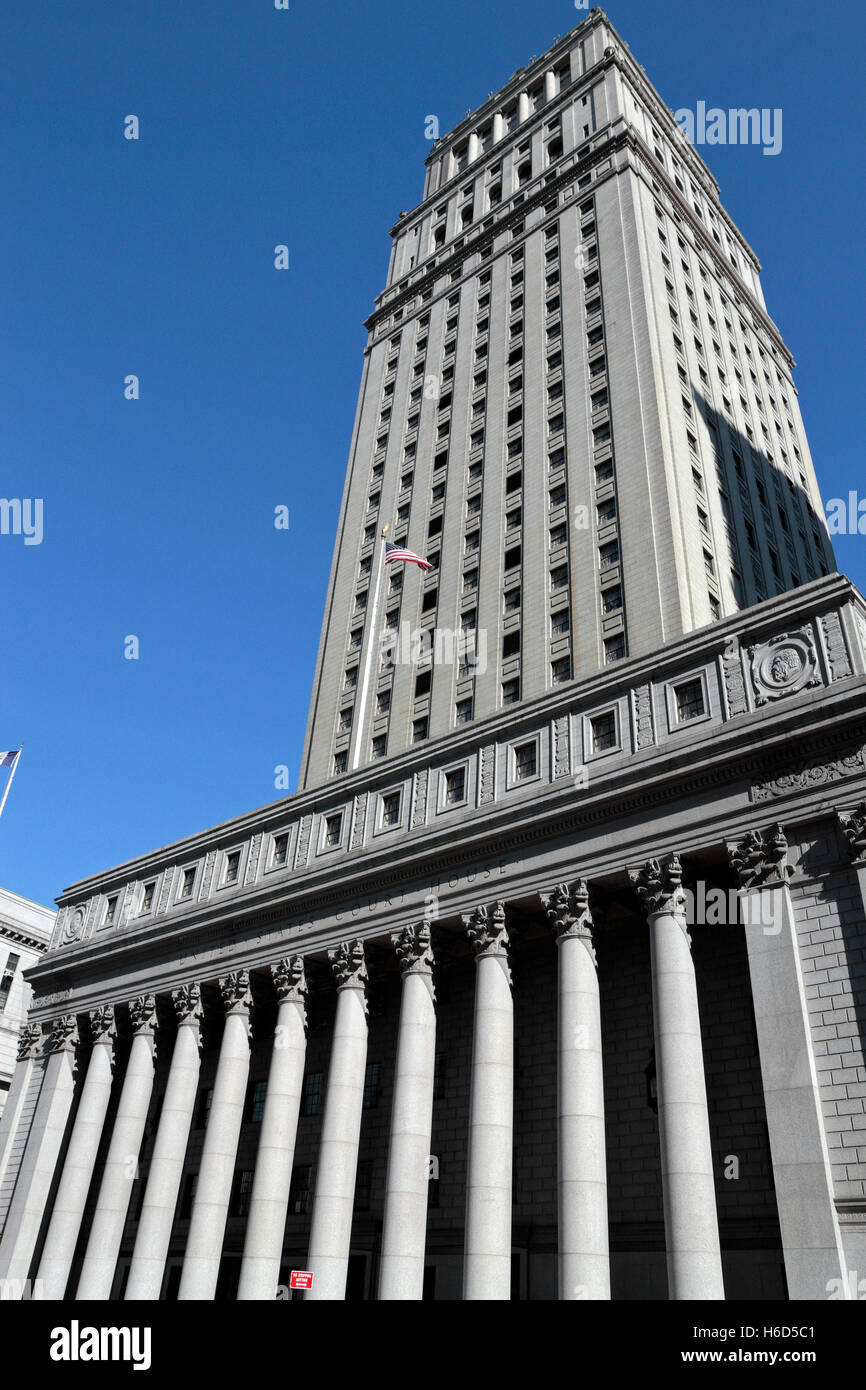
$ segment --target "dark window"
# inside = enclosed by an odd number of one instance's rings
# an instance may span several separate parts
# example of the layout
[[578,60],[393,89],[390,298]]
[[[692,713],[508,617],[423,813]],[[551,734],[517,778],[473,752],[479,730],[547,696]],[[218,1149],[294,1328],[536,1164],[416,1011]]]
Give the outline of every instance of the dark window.
[[593,717],[590,722],[592,737],[592,752],[598,752],[615,747],[617,743],[616,718],[614,711]]
[[502,656],[505,658],[519,653],[520,649],[520,631],[516,630],[508,633],[503,637],[502,648]]
[[304,1079],[301,1114],[306,1117],[318,1115],[321,1109],[323,1073],[308,1073]]
[[377,1061],[366,1065],[363,1092],[363,1109],[375,1108],[378,1103],[380,1079],[380,1065]]
[[514,772],[516,780],[523,780],[534,777],[537,771],[537,743],[533,741],[514,747]]
[[678,721],[685,722],[702,716],[705,712],[705,706],[702,682],[698,680],[694,680],[675,687],[675,696]]
[[461,804],[465,799],[465,768],[458,768],[446,773],[445,780],[445,805]]
[[303,1215],[309,1213],[311,1194],[311,1164],[295,1165],[291,1178],[288,1209],[290,1214]]

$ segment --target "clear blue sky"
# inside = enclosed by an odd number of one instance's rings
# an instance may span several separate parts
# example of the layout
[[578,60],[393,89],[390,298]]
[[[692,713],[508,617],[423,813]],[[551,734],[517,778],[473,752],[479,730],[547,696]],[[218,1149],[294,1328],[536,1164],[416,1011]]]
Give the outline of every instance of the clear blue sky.
[[[395,0],[294,0],[284,13],[269,0],[5,1],[0,19],[0,185],[2,189],[2,496],[44,499],[44,542],[0,536],[3,603],[1,748],[25,747],[0,829],[0,883],[46,903],[73,880],[275,799],[274,765],[288,763],[295,784],[362,360],[363,322],[385,280],[391,223],[422,194],[425,115],[437,114],[443,133],[586,14],[563,0],[438,0],[434,6]],[[767,304],[799,364],[796,378],[824,497],[865,490],[862,439],[862,6],[743,0],[716,5],[618,0],[607,11],[667,104],[783,108],[783,153],[773,159],[754,147],[705,150],[729,210],[764,262]],[[865,537],[840,540],[839,567],[866,588]],[[291,270],[273,269],[275,244],[290,246]],[[141,400],[123,400],[126,374],[140,376]],[[290,507],[290,531],[273,529],[273,508]],[[124,116],[139,116],[140,140],[123,139]],[[127,634],[140,638],[140,660],[123,659]]]

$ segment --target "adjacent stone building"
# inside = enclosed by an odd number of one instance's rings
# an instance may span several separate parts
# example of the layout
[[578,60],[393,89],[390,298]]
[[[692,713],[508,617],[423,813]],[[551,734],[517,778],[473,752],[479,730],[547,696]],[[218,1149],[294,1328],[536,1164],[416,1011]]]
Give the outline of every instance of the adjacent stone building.
[[[763,305],[756,258],[721,207],[712,178],[602,12],[596,10],[432,149],[422,203],[395,226],[388,284],[372,315],[298,794],[76,883],[62,894],[50,952],[29,974],[36,992],[10,1100],[20,1112],[0,1193],[0,1278],[40,1298],[258,1300],[287,1296],[292,1269],[311,1274],[306,1299],[817,1299],[854,1297],[846,1271],[866,1266],[866,1074],[861,1036],[866,960],[866,601],[834,567],[785,348]],[[383,526],[433,568],[383,563]]]
[[0,888],[0,1119],[4,1109],[16,1063],[20,1030],[27,1020],[32,994],[30,986],[24,977],[24,972],[42,956],[48,947],[54,924],[55,912],[7,890]]

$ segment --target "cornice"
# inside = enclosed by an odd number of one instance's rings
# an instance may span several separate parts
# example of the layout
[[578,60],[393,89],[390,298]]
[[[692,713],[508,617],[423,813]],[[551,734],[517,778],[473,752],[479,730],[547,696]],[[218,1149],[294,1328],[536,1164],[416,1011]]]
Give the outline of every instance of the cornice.
[[[818,764],[866,746],[866,707],[862,681],[817,706],[814,696],[774,710],[775,721],[770,731],[762,718],[725,726],[722,736],[665,750],[644,750],[652,756],[624,758],[575,803],[571,778],[531,801],[495,806],[483,816],[404,837],[398,848],[369,850],[298,878],[254,890],[226,905],[207,901],[184,918],[165,918],[161,925],[58,951],[28,971],[28,980],[73,979],[121,961],[125,966],[178,952],[189,953],[221,939],[295,919],[313,918],[325,909],[398,891],[401,887],[487,861],[499,861],[518,850],[563,839],[612,822],[646,816],[647,825],[623,826],[609,850],[581,858],[581,871],[588,879],[619,871],[626,856],[635,859],[659,849],[650,813],[719,788],[740,785],[738,805],[677,830],[677,848],[687,853],[722,845],[770,814],[765,806],[753,807],[747,799],[750,785],[785,763],[780,753]],[[772,816],[789,821],[827,812],[827,787],[794,789],[774,802]],[[866,785],[866,763],[861,753],[859,782],[830,785],[830,802],[861,796]],[[356,918],[351,931],[363,934]]]
[[[261,832],[283,827],[306,816],[346,805],[360,791],[375,791],[427,769],[471,755],[483,745],[518,736],[525,727],[553,721],[583,706],[593,707],[622,697],[636,687],[703,659],[719,658],[734,638],[741,647],[851,602],[864,602],[851,581],[836,573],[771,598],[676,640],[654,654],[630,659],[563,686],[516,707],[510,707],[397,756],[364,767],[315,788],[304,790],[73,883],[57,898],[58,906],[75,905],[97,892],[113,893],[132,881]],[[755,712],[732,716],[723,726],[722,733],[759,718]],[[804,696],[772,711],[784,723],[785,712],[802,709]],[[428,835],[421,826],[410,833],[409,839]],[[211,901],[208,915],[211,920],[217,904]],[[834,681],[833,691],[850,684]],[[655,744],[643,752],[658,755]]]

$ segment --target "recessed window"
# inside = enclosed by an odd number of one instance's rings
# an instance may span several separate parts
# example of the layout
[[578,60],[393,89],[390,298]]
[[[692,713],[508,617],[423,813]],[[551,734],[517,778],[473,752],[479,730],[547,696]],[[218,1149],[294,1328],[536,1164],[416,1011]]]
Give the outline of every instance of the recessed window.
[[518,678],[513,678],[502,683],[502,701],[503,705],[509,705],[518,702],[520,698],[520,683]]
[[465,789],[466,775],[464,767],[449,771],[445,775],[445,794],[444,799],[446,805],[453,805],[462,803],[465,799]]
[[371,749],[371,754],[372,758],[376,759],[384,757],[386,752],[386,735],[382,734],[372,738]]
[[412,726],[412,737],[413,743],[417,743],[426,739],[428,734],[428,720],[426,716],[414,720]]
[[703,686],[701,679],[695,679],[684,683],[675,687],[675,699],[678,722],[684,723],[702,716],[706,713]]
[[516,781],[526,780],[535,777],[537,773],[537,742],[533,740],[529,742],[513,747],[513,755],[514,777]]
[[551,616],[551,637],[560,637],[568,634],[570,630],[570,619],[568,609],[563,609]]
[[273,843],[273,849],[272,862],[274,866],[281,866],[286,864],[288,853],[289,835],[286,833],[275,836]]
[[382,827],[393,827],[399,825],[400,821],[401,801],[401,796],[399,792],[384,794],[382,800]]
[[240,864],[240,851],[233,851],[226,855],[225,863],[224,882],[228,884],[237,882]]
[[334,775],[339,775],[343,773],[347,770],[347,753],[343,751],[335,754],[333,768]]
[[428,694],[431,688],[432,673],[429,669],[419,673],[416,678],[414,692],[415,698]]
[[602,752],[617,746],[617,731],[616,716],[614,710],[590,718],[591,744],[593,753]]
[[602,592],[602,609],[605,614],[616,612],[622,609],[622,591],[620,586],[617,585]]
[[196,872],[195,868],[184,869],[180,894],[180,899],[188,899],[192,897],[195,881]]
[[471,722],[473,711],[473,702],[471,698],[467,698],[456,702],[456,724],[459,726]]
[[552,681],[554,685],[558,685],[566,683],[571,679],[571,660],[569,656],[564,656],[551,663],[551,671]]
[[376,1062],[366,1064],[363,1092],[363,1108],[368,1109],[377,1106],[379,1096],[380,1064]]
[[343,813],[337,813],[330,816],[326,817],[324,842],[326,847],[331,848],[339,846],[341,841]]
[[520,653],[520,630],[515,630],[504,635],[502,645],[502,653],[503,659]]
[[142,899],[141,912],[146,913],[150,911],[153,905],[156,884],[154,880],[144,884],[144,890]]
[[626,653],[625,648],[625,638],[623,634],[619,634],[605,640],[604,647],[606,664],[611,664],[624,658]]
[[391,703],[391,689],[380,690],[377,694],[377,704],[376,709],[377,715],[384,715],[389,711]]

